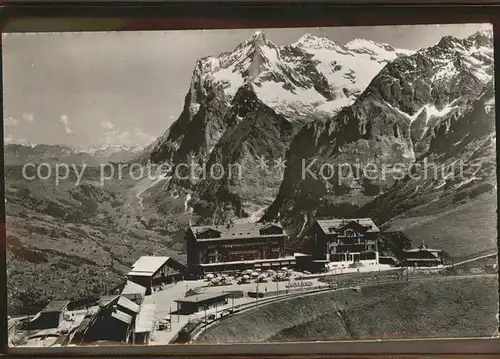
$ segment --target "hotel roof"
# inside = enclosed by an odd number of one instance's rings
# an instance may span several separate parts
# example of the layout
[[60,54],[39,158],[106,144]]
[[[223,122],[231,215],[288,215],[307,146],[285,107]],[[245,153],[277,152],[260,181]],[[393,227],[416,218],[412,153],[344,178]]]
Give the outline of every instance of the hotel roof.
[[442,250],[438,249],[434,249],[423,247],[425,248],[420,247],[419,248],[405,249],[402,251],[409,253],[426,252],[442,252]]
[[[279,222],[265,222],[261,223],[240,223],[228,225],[215,225],[197,226],[189,227],[198,241],[206,241],[226,239],[247,238],[257,238],[263,236],[269,237],[274,235],[281,236],[286,235],[286,232]],[[262,230],[274,228],[278,228],[281,233],[261,233]],[[208,238],[204,238],[199,234],[213,232],[216,236]]]
[[367,233],[380,232],[379,228],[375,224],[370,218],[351,218],[347,219],[337,219],[321,220],[317,220],[318,224],[323,231],[323,232],[328,234],[332,233],[336,233],[347,225],[353,222],[367,228]]
[[135,329],[135,333],[139,333],[150,332],[154,329],[154,324],[156,307],[155,304],[143,304],[138,315],[136,319]]

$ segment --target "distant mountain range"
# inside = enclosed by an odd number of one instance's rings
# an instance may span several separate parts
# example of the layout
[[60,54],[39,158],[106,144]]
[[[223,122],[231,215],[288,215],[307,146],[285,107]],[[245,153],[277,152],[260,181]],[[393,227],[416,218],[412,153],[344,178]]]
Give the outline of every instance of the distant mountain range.
[[83,149],[84,148],[77,149],[62,145],[30,144],[32,145],[18,144],[8,144],[4,146],[4,161],[6,165],[23,165],[26,163],[63,163],[80,165],[84,163],[88,165],[97,165],[112,162],[116,163],[132,161],[144,148],[139,146],[135,147],[120,145],[98,145]]

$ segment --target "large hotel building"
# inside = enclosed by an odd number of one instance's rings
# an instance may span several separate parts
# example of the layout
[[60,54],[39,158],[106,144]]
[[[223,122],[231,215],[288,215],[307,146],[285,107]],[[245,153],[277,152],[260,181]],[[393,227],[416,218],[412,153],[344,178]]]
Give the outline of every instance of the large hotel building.
[[310,238],[311,244],[310,266],[312,271],[320,271],[325,265],[332,262],[343,266],[375,265],[379,263],[378,242],[378,238],[380,230],[370,218],[354,218],[352,219],[339,219],[317,220],[310,229],[308,237]]
[[268,269],[295,264],[295,257],[285,257],[285,242],[288,237],[286,232],[280,224],[276,222],[267,223],[251,223],[224,225],[195,226],[188,228],[186,233],[188,269],[192,272],[199,273],[252,268],[259,268]]

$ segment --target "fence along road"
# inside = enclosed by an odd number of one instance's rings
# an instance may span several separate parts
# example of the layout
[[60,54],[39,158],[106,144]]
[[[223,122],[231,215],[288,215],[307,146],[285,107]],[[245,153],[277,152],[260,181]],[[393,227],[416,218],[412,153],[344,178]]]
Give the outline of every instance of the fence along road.
[[[329,287],[320,289],[299,292],[268,299],[262,299],[257,302],[241,304],[235,308],[235,312],[230,316],[216,318],[208,323],[202,323],[192,331],[190,342],[195,340],[206,330],[222,320],[223,320],[234,315],[240,314],[253,309],[273,303],[300,297],[316,295],[317,294],[331,291],[348,290],[355,290],[364,287],[369,287],[387,284],[402,283],[422,281],[432,281],[436,280],[440,281],[459,280],[471,278],[493,278],[499,275],[490,273],[460,274],[444,274],[434,273],[430,275],[425,273],[404,279],[391,279],[373,282],[354,284],[344,287],[337,288],[333,287]],[[498,334],[498,330],[492,335],[494,336]],[[175,342],[175,337],[172,342]]]

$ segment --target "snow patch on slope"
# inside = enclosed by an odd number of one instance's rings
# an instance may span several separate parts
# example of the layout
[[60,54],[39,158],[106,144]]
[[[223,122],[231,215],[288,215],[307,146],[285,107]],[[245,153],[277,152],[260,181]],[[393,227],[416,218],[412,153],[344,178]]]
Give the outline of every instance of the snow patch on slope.
[[434,117],[440,117],[444,116],[449,113],[456,108],[458,107],[456,106],[452,106],[452,104],[448,104],[448,105],[444,107],[440,110],[437,109],[435,105],[428,105],[424,106],[426,111],[426,115],[427,115],[425,123],[428,124],[429,121]]
[[428,104],[423,106],[412,115],[406,113],[386,102],[386,105],[395,111],[407,118],[410,122],[410,124],[416,120],[422,113],[424,110],[426,114],[425,125],[433,118],[445,116],[453,110],[458,107],[453,105],[454,101],[449,104],[445,106],[441,109],[437,109],[436,105]]

